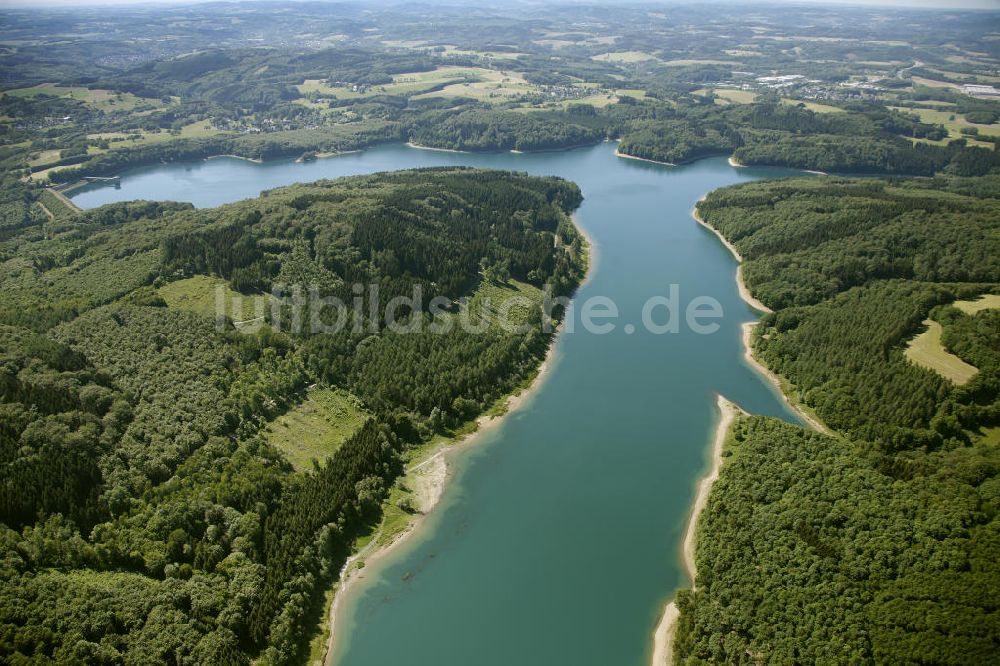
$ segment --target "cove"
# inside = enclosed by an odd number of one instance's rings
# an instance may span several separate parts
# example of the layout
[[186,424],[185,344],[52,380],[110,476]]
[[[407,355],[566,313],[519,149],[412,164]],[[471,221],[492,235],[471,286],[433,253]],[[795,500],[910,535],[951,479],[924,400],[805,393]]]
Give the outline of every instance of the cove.
[[[648,664],[652,650],[651,635],[664,604],[676,588],[688,585],[679,556],[684,528],[717,417],[715,394],[721,393],[747,411],[797,421],[774,388],[744,361],[740,325],[757,317],[737,295],[734,258],[713,235],[690,218],[694,203],[708,191],[738,182],[799,174],[793,170],[731,167],[724,158],[710,158],[676,168],[615,157],[613,143],[562,152],[527,154],[467,154],[429,151],[390,145],[304,164],[280,160],[259,165],[229,157],[184,164],[159,165],[122,173],[121,187],[89,186],[72,197],[84,209],[118,200],[145,199],[189,201],[202,208],[254,196],[262,190],[297,182],[403,168],[455,165],[510,169],[565,177],[579,183],[585,198],[576,220],[593,238],[597,258],[576,302],[600,295],[613,300],[620,314],[614,331],[599,336],[577,325],[558,336],[552,370],[530,401],[469,447],[460,447],[448,459],[453,474],[440,502],[416,535],[369,568],[341,602],[331,663],[346,666],[510,664]],[[676,284],[686,299],[705,295],[720,302],[724,315],[715,334],[697,334],[682,324],[678,333],[652,334],[641,325],[641,308],[650,297],[667,296]]]

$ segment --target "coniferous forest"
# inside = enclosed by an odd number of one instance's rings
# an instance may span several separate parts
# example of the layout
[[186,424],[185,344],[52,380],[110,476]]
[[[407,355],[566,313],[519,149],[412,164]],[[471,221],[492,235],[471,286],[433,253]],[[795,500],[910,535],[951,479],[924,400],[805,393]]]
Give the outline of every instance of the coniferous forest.
[[[792,395],[833,429],[834,435],[820,434],[771,419],[751,417],[738,420],[726,446],[722,471],[699,522],[696,589],[679,593],[681,613],[675,647],[682,663],[993,663],[1000,645],[1000,569],[998,565],[1000,461],[996,440],[1000,421],[1000,343],[996,309],[965,310],[951,305],[1000,291],[1000,180],[989,177],[977,179],[831,180],[826,178],[753,184],[718,190],[698,205],[700,214],[742,252],[746,280],[753,294],[776,311],[763,317],[754,335],[754,354],[787,381]],[[941,324],[944,349],[979,369],[969,382],[958,385],[908,359],[903,350],[928,318]]]
[[[472,293],[483,278],[482,267],[503,266],[503,279],[553,284],[559,295],[570,294],[583,275],[585,252],[568,215],[582,200],[577,186],[559,179],[465,169],[427,169],[292,186],[219,209],[195,210],[186,205],[134,203],[112,205],[46,225],[45,233],[21,233],[4,242],[3,301],[0,351],[0,562],[0,654],[13,663],[42,659],[71,663],[166,663],[180,658],[197,663],[284,663],[301,656],[306,619],[401,469],[402,452],[473,417],[533,373],[549,346],[539,317],[528,336],[492,328],[486,333],[394,333],[378,320],[390,299],[423,288],[423,304],[402,314],[407,321],[455,317],[425,308],[435,295],[451,301]],[[270,292],[277,282],[316,285],[320,295],[351,303],[351,284],[379,285],[379,301],[364,300],[363,327],[330,332],[283,327],[272,313],[256,334],[237,330],[230,320],[168,307],[158,288],[199,274],[216,275],[247,294]],[[315,383],[346,388],[361,398],[372,416],[328,458],[308,473],[297,473],[261,433],[269,418],[289,408],[304,388]],[[277,317],[291,316],[291,301],[279,303]]]
[[[620,161],[622,168],[675,174],[674,165],[717,155],[738,166],[806,168],[825,175],[745,184],[710,192],[697,209],[742,254],[746,286],[769,309],[752,336],[755,358],[779,375],[787,396],[830,429],[825,435],[767,418],[738,418],[725,449],[725,463],[699,523],[697,586],[679,593],[674,657],[683,664],[1000,664],[1000,309],[1000,32],[997,9],[962,10],[963,0],[856,7],[853,2],[608,2],[495,4],[362,2],[155,3],[93,8],[78,0],[36,0],[70,7],[0,7],[0,662],[16,664],[292,664],[305,660],[343,563],[384,524],[418,511],[397,497],[412,459],[473,429],[475,420],[534,377],[552,341],[544,314],[520,311],[525,335],[487,325],[478,335],[453,324],[464,314],[483,320],[488,296],[568,297],[584,279],[588,248],[569,216],[583,201],[579,187],[559,178],[460,168],[422,169],[292,185],[210,210],[178,202],[130,201],[80,211],[70,198],[137,173],[219,156],[309,162],[390,143],[468,152],[549,151],[615,141],[606,151],[669,165]],[[328,416],[320,448],[291,452],[281,423]],[[914,346],[928,333],[939,361],[972,373],[961,382],[915,361]],[[394,308],[406,334],[393,330],[387,309],[417,291],[423,300]],[[628,461],[623,435],[608,438],[609,456]],[[348,306],[348,325],[334,326],[334,300]],[[243,303],[220,313],[216,296]],[[626,210],[609,227],[631,230]]]

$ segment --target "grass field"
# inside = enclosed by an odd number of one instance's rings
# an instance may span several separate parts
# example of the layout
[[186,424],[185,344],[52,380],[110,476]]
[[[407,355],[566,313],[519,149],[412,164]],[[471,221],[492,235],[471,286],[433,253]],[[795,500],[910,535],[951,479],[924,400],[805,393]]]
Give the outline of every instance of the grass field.
[[487,102],[492,101],[504,101],[524,95],[540,92],[539,88],[527,82],[521,73],[481,68],[455,67],[440,67],[433,71],[400,76],[395,79],[400,83],[392,85],[424,85],[424,89],[444,85],[442,89],[415,95],[415,98],[456,97],[467,97]]
[[316,94],[341,100],[346,99],[357,99],[366,95],[356,92],[344,87],[331,87],[325,79],[305,79],[303,83],[296,86],[299,92],[305,94],[316,93]]
[[[532,285],[513,280],[504,285],[500,285],[484,279],[480,284],[470,301],[470,311],[487,313],[495,323],[502,314],[508,321],[516,326],[527,322],[530,310],[541,305],[543,298],[543,292],[538,288]],[[515,298],[519,300],[507,306],[508,301]]]
[[969,74],[939,69],[930,69],[932,73],[941,75],[943,77],[956,80],[963,81],[970,83],[991,84],[1000,83],[1000,77],[980,74]]
[[554,49],[555,50],[561,49],[576,44],[576,42],[567,40],[555,39],[541,39],[537,40],[533,40],[533,44]]
[[543,102],[539,104],[523,104],[517,107],[513,107],[511,110],[517,112],[549,111],[556,110],[565,110],[574,105],[585,104],[598,108],[602,108],[610,105],[618,101],[618,94],[603,92],[593,94],[578,98]]
[[726,88],[719,88],[713,89],[707,88],[703,88],[693,92],[693,94],[705,96],[710,92],[714,92],[716,99],[716,104],[722,105],[735,104],[748,104],[753,103],[756,99],[756,93],[752,91],[738,90]]
[[636,99],[645,99],[647,96],[646,91],[641,89],[615,89],[615,94],[620,97],[630,97]]
[[60,160],[60,149],[47,149],[39,152],[36,156],[29,159],[28,164],[33,167],[39,166]]
[[934,371],[954,383],[960,385],[966,383],[978,372],[977,368],[965,362],[945,349],[941,341],[942,327],[938,322],[928,319],[922,323],[928,328],[911,340],[907,347],[905,354],[911,362]]
[[270,298],[266,295],[247,296],[239,293],[232,289],[226,280],[213,276],[198,275],[193,277],[171,282],[159,288],[158,292],[169,307],[185,310],[212,317],[216,316],[218,307],[217,302],[221,300],[225,315],[236,321],[242,322],[259,318],[258,309],[265,312]]
[[981,135],[1000,136],[1000,124],[984,125],[978,125],[970,123],[961,115],[947,109],[888,107],[904,113],[916,114],[922,122],[926,123],[943,125],[949,134],[946,138],[938,141],[920,140],[921,142],[944,145],[949,141],[956,138],[966,138],[971,145],[977,145],[992,149],[993,147],[991,143],[976,140],[974,136],[967,136],[961,133],[961,129],[965,127],[975,127]]
[[520,52],[488,51],[465,49],[452,45],[445,45],[443,55],[448,56],[474,56],[491,58],[497,60],[513,60],[525,54]]
[[64,220],[73,218],[79,213],[79,209],[75,207],[65,196],[50,189],[44,189],[39,196],[38,202],[52,219],[57,220]]
[[301,471],[310,469],[314,459],[322,463],[340,447],[344,441],[358,430],[369,416],[355,396],[341,389],[312,387],[308,390],[304,400],[284,414],[270,422],[264,429],[266,439],[283,453],[286,458],[296,469]]
[[983,310],[1000,308],[1000,295],[994,294],[988,294],[974,300],[956,301],[952,305],[965,313],[971,315]]
[[611,52],[592,56],[592,60],[606,62],[629,63],[641,62],[651,60],[656,60],[655,56],[649,54],[641,51],[623,51],[619,52]]
[[990,428],[982,427],[977,433],[981,438],[982,443],[993,446],[1000,446],[1000,427],[994,427]]
[[671,60],[665,61],[662,63],[667,66],[675,66],[712,65],[729,65],[736,66],[742,64],[737,61],[728,60],[706,59],[675,59]]
[[809,101],[805,100],[798,100],[786,98],[782,98],[782,103],[786,105],[797,106],[795,105],[803,104],[808,109],[816,113],[840,113],[845,111],[837,107]]
[[80,100],[90,107],[106,112],[117,111],[130,111],[141,105],[164,106],[160,100],[137,97],[130,93],[121,93],[103,89],[92,89],[76,86],[61,86],[49,83],[45,83],[33,87],[9,90],[2,94],[20,97],[30,97],[43,94],[72,99]]
[[938,88],[947,88],[958,89],[962,86],[948,82],[935,80],[917,76],[912,76],[910,81],[927,87]]
[[925,108],[888,107],[901,112],[915,114],[920,117],[921,122],[942,125],[949,131],[950,138],[957,138],[963,136],[959,130],[966,127],[976,127],[981,135],[1000,135],[1000,122],[989,125],[979,125],[970,123],[960,114],[956,114],[955,111]]
[[[132,147],[162,143],[178,139],[189,138],[201,138],[227,133],[212,127],[210,120],[204,120],[191,123],[181,128],[178,134],[173,134],[167,131],[126,133],[118,132],[93,133],[87,135],[87,139],[98,140],[108,140],[110,150],[121,147]],[[58,158],[58,150],[46,151],[42,152],[29,163],[33,166],[39,166]],[[45,181],[50,173],[61,169],[72,168],[72,166],[59,166],[33,173],[29,178],[34,181]],[[87,154],[97,154],[109,151],[90,146]]]
[[[296,87],[304,95],[315,94],[340,100],[355,99],[385,94],[396,95],[413,95],[419,97],[469,97],[485,100],[499,96],[509,97],[537,91],[536,87],[528,83],[520,73],[506,72],[480,67],[441,66],[429,71],[402,73],[393,77],[392,83],[370,87],[364,92],[357,92],[345,87],[330,86],[326,81],[318,79],[308,79]],[[316,106],[303,97],[298,103],[310,106]]]

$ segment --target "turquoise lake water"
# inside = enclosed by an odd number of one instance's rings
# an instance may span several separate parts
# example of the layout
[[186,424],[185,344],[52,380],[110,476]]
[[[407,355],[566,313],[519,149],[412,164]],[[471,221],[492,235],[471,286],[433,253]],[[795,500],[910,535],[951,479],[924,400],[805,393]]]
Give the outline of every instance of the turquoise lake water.
[[[534,154],[467,154],[418,150],[394,144],[305,164],[279,160],[261,165],[230,158],[143,168],[123,174],[120,188],[95,185],[72,196],[81,207],[138,198],[189,201],[202,208],[257,195],[260,191],[295,182],[422,166],[465,165],[561,176],[579,183],[586,198],[576,218],[596,242],[596,263],[576,302],[603,295],[613,300],[620,314],[613,332],[602,335],[586,332],[578,321],[557,339],[554,367],[531,401],[471,446],[452,454],[453,475],[439,504],[416,535],[370,568],[342,601],[332,662],[347,666],[515,664],[622,665],[650,663],[652,632],[664,604],[676,588],[688,585],[679,557],[684,527],[717,419],[714,394],[721,393],[748,411],[796,421],[772,386],[744,362],[739,325],[756,317],[736,292],[734,259],[721,243],[689,216],[696,201],[713,188],[751,180],[796,174],[784,169],[732,168],[724,158],[711,158],[676,168],[614,157],[614,143],[570,151]],[[641,307],[650,297],[666,295],[677,284],[682,308],[699,295],[717,299],[724,313],[714,334],[697,334],[682,324],[678,333],[654,334],[641,326]]]

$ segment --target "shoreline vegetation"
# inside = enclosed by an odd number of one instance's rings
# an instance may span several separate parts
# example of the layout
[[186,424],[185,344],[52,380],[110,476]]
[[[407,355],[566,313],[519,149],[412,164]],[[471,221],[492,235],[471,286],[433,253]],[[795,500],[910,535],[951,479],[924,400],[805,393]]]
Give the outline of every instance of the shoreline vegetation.
[[440,148],[417,144],[411,141],[406,141],[405,145],[410,148],[423,150],[452,153],[466,153],[471,152],[456,149]]
[[[696,575],[697,524],[721,468],[724,443],[737,416],[745,411],[719,393],[716,404],[720,414],[714,434],[710,466],[698,483],[698,489],[687,524],[682,547],[682,561],[691,583],[691,590],[695,589]],[[775,387],[786,404],[812,429],[828,435],[834,435],[820,420],[791,398],[781,379],[752,355],[752,333],[757,321],[742,324],[742,341],[745,359],[762,376]],[[670,666],[673,662],[673,641],[679,616],[679,610],[673,598],[665,606],[653,633],[653,650],[651,666]],[[740,264],[737,269],[736,280],[740,296],[748,305],[762,313],[774,312],[750,294],[742,275],[742,256],[732,243],[700,216],[696,206],[691,213],[696,222],[714,234]],[[729,158],[730,166],[737,167],[745,166]],[[698,203],[705,199],[704,195]]]
[[639,157],[622,152],[616,147],[615,154],[616,157],[641,161],[666,166],[674,167],[679,165],[674,163]]
[[[738,288],[740,296],[746,303],[759,312],[768,314],[773,313],[772,309],[768,307],[752,295],[745,283],[742,271],[742,256],[733,244],[726,239],[720,232],[706,222],[699,214],[696,203],[696,207],[692,210],[691,215],[698,223],[716,236],[720,241],[731,253],[738,263],[736,278]],[[698,203],[704,200],[706,196],[703,196]]]
[[[533,376],[526,380],[520,388],[498,399],[493,406],[474,420],[474,426],[470,431],[430,445],[423,457],[405,471],[399,482],[413,490],[413,498],[416,510],[403,528],[384,541],[379,540],[380,523],[369,542],[345,562],[335,583],[329,610],[325,622],[325,636],[321,636],[323,647],[322,660],[309,659],[310,666],[322,666],[327,664],[333,652],[338,614],[345,596],[352,587],[365,576],[365,572],[419,532],[426,519],[438,504],[453,473],[446,459],[447,455],[476,444],[482,437],[502,425],[508,416],[529,404],[546,381],[559,359],[557,348],[564,321],[560,321],[555,330],[544,358]],[[578,222],[576,212],[570,215],[576,230],[584,240],[585,273],[576,291],[582,288],[592,276],[596,263],[596,246],[592,238]]]
[[257,164],[263,164],[263,160],[258,158],[252,158],[234,154],[219,154],[217,155],[212,155],[204,158],[206,161],[215,159],[224,158],[229,158],[242,160],[250,162]]
[[[717,397],[717,407],[720,413],[713,440],[710,468],[698,482],[698,490],[690,513],[682,547],[682,561],[691,583],[691,588],[695,589],[696,567],[697,524],[721,467],[724,444],[736,416],[746,412],[720,394]],[[758,321],[742,323],[742,340],[745,358],[751,367],[775,387],[785,403],[812,429],[828,435],[833,434],[823,423],[790,397],[781,379],[752,355],[752,332]],[[664,607],[653,633],[653,650],[651,666],[670,666],[673,662],[673,641],[679,617],[679,610],[673,597]],[[732,243],[700,216],[696,206],[690,213],[693,219],[716,236],[738,262],[736,281],[740,296],[750,307],[762,313],[773,313],[771,309],[752,296],[743,279],[742,270],[742,256]],[[729,164],[735,167],[743,166],[730,157]],[[705,199],[703,195],[698,203]]]
[[[696,562],[695,558],[698,520],[707,502],[710,491],[718,477],[722,462],[724,446],[736,417],[747,412],[720,394],[716,394],[716,401],[719,417],[715,428],[708,469],[698,482],[696,495],[688,519],[682,546],[682,561],[692,589],[696,587]],[[673,640],[679,615],[679,610],[673,598],[665,606],[653,634],[654,649],[651,664],[655,666],[668,666],[673,663]]]
[[[833,436],[833,432],[810,410],[794,398],[783,379],[757,360],[753,355],[752,340],[752,332],[758,321],[753,321],[742,324],[742,342],[744,349],[744,356],[748,364],[773,385],[785,403],[812,429],[825,434]],[[770,314],[774,312],[753,296],[744,282],[742,271],[742,256],[732,243],[727,240],[722,234],[703,219],[695,206],[691,213],[696,222],[714,234],[731,253],[738,263],[736,278],[737,285],[740,296],[750,307],[762,313]],[[705,199],[704,195],[699,202]]]
[[[337,157],[350,154],[359,153],[363,151],[359,150],[331,151],[322,151],[316,152],[311,155],[311,159],[306,158],[305,154],[295,159],[294,162],[300,164],[322,159]],[[263,163],[262,161],[257,163]]]

